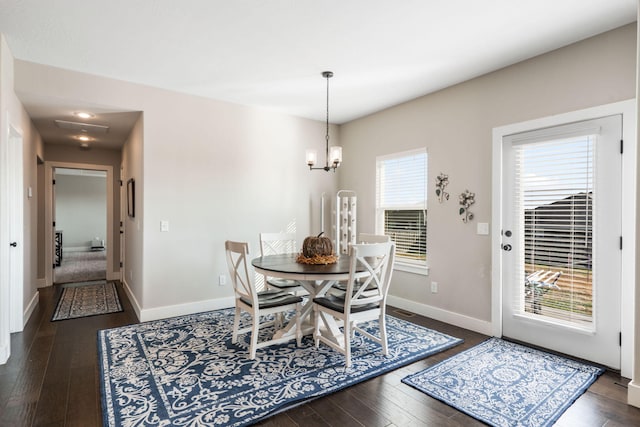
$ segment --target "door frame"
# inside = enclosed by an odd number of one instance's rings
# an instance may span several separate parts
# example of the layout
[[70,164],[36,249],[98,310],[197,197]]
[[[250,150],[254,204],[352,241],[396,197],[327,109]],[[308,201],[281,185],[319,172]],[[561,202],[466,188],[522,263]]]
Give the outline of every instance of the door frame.
[[[24,182],[23,146],[24,142],[22,129],[11,122],[11,116],[7,111],[6,120],[7,128],[0,135],[0,279],[0,364],[5,364],[11,354],[10,341],[10,333],[22,330],[24,322],[22,309],[24,301],[23,277],[24,255],[24,239],[23,222],[24,202],[22,198]],[[14,234],[9,234],[16,219],[20,221],[18,225],[21,234],[19,239],[15,257],[11,257],[9,253],[9,244],[14,238]],[[15,137],[19,142],[19,150],[12,150],[10,146]],[[10,169],[20,177],[16,183],[10,174]],[[16,195],[15,200],[8,199],[7,195]],[[17,272],[19,277],[12,276],[11,271]],[[9,168],[9,163],[18,169]],[[15,184],[15,188],[10,187]]]
[[502,294],[503,290],[501,236],[503,207],[502,200],[504,179],[503,166],[503,137],[512,134],[618,114],[622,115],[624,154],[622,158],[622,235],[623,243],[621,281],[621,305],[620,309],[622,342],[621,349],[621,375],[631,379],[632,371],[634,340],[634,323],[635,251],[635,238],[636,226],[635,222],[636,204],[636,99],[632,99],[614,103],[493,128],[492,167],[492,221],[494,225],[492,235],[492,318],[491,322],[493,336],[502,337]]
[[113,166],[107,165],[76,163],[49,161],[45,161],[45,273],[45,286],[51,286],[53,283],[53,248],[54,234],[55,230],[53,226],[54,201],[53,198],[53,169],[59,168],[83,169],[105,171],[107,174],[107,193],[106,256],[107,260],[106,273],[107,280],[117,280],[118,276],[113,274],[113,255],[115,247],[114,243],[113,234],[114,227],[113,220],[114,193],[113,174]]

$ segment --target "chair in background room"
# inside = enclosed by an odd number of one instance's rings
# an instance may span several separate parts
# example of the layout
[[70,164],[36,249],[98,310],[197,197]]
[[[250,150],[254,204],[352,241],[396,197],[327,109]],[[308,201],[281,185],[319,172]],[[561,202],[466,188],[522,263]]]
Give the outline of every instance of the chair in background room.
[[[382,345],[383,354],[388,354],[385,314],[386,316],[386,301],[390,283],[395,255],[395,245],[391,242],[367,244],[355,244],[350,246],[350,270],[346,290],[343,295],[329,295],[322,297],[314,298],[314,317],[315,323],[314,336],[316,348],[322,342],[345,354],[345,367],[351,367],[351,339],[355,331]],[[379,338],[358,327],[359,323],[376,319],[379,323]],[[342,333],[338,330],[336,319],[341,320],[344,328]]]
[[[235,295],[235,312],[232,339],[232,343],[236,343],[240,334],[251,332],[249,353],[251,359],[255,359],[257,349],[270,345],[285,342],[292,338],[270,339],[258,342],[260,328],[276,324],[277,315],[289,310],[295,310],[295,316],[291,321],[297,322],[297,330],[296,339],[299,346],[301,337],[299,321],[302,298],[280,290],[270,290],[258,292],[250,277],[247,257],[249,253],[248,244],[244,242],[225,241],[225,248],[229,273],[233,284]],[[251,317],[251,326],[240,328],[241,311],[247,312]],[[274,314],[274,319],[261,323],[261,317]]]
[[[295,233],[259,233],[261,256],[275,255],[289,253],[298,253],[299,251],[296,246]],[[278,278],[270,278],[265,275],[265,285],[269,288],[284,290],[296,293],[301,292],[306,292],[300,281]]]

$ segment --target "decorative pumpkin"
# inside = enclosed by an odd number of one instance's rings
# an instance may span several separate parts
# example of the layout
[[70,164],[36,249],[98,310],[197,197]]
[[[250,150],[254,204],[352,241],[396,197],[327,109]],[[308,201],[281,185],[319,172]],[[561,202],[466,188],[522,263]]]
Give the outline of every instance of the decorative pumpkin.
[[322,237],[323,231],[317,236],[310,236],[304,239],[302,249],[302,253],[304,257],[310,258],[318,256],[326,256],[333,255],[333,245],[331,239],[327,237]]

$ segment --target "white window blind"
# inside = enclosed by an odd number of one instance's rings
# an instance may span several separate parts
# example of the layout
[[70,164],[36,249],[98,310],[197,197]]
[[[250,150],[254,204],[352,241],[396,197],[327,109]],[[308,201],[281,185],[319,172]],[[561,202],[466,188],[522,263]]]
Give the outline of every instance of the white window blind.
[[[520,266],[519,283],[524,282],[524,305],[522,300],[514,301],[514,308],[520,307],[526,313],[545,316],[562,321],[584,325],[592,322],[593,286],[592,266],[594,182],[594,155],[596,135],[584,135],[550,141],[519,144],[515,145],[515,182],[516,218],[520,218],[520,224],[523,261]],[[523,295],[517,291],[514,295]]]
[[377,232],[387,234],[396,244],[396,263],[420,266],[426,266],[427,194],[427,154],[425,149],[421,149],[377,158],[376,190],[377,226]]

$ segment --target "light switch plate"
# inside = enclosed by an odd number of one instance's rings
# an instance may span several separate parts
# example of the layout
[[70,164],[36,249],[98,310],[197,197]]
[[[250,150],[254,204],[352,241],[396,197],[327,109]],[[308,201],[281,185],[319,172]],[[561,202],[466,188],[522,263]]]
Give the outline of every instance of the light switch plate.
[[477,234],[480,235],[489,235],[489,224],[487,223],[479,223],[481,222],[477,223]]
[[163,221],[160,221],[160,231],[163,232],[168,232],[169,230],[169,222],[165,220],[161,220]]

